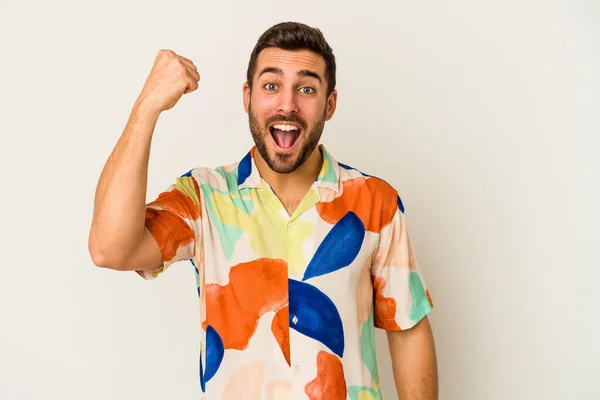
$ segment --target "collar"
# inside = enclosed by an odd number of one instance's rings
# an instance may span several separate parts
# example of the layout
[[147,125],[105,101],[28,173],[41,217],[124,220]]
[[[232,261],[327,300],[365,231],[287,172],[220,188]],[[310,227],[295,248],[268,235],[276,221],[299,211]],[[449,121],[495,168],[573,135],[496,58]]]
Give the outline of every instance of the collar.
[[[313,186],[326,188],[334,191],[340,193],[340,183],[339,179],[340,173],[339,169],[340,167],[338,163],[324,145],[320,144],[319,147],[323,157],[323,163],[319,174]],[[237,170],[238,174],[238,189],[249,188],[262,188],[262,184],[263,180],[255,163],[254,155],[257,147],[253,146],[243,159],[238,164]]]

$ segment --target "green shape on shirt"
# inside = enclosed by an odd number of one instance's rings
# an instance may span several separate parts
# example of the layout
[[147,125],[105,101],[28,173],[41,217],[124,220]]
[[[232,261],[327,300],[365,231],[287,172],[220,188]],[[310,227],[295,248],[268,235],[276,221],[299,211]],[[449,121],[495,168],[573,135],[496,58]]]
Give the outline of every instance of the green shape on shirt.
[[409,280],[409,285],[412,296],[412,304],[409,317],[412,321],[420,321],[425,315],[431,311],[431,307],[429,301],[427,297],[426,291],[421,281],[420,277],[418,273],[414,271],[410,273]]
[[218,173],[225,179],[228,191],[231,193],[239,193],[238,184],[238,178],[237,167],[235,171],[230,172],[226,172],[220,167],[219,167],[214,170]]
[[338,181],[335,173],[335,169],[333,163],[331,159],[326,152],[323,152],[323,165],[320,174],[318,178],[321,181],[334,183]]
[[374,321],[373,312],[371,312],[368,319],[362,324],[361,337],[361,354],[363,363],[370,373],[374,384],[378,387],[379,381],[376,353],[374,331]]
[[253,202],[249,200],[243,200],[242,197],[245,193],[243,192],[247,192],[251,189],[246,188],[239,190],[238,187],[238,182],[237,169],[235,173],[231,172],[229,173],[225,172],[222,168],[217,168],[216,171],[225,179],[228,190],[227,191],[223,191],[216,189],[209,185],[212,191],[216,191],[225,195],[229,194],[231,199],[238,209],[245,212],[249,213],[248,210],[252,210],[254,206]]
[[232,224],[225,224],[220,216],[221,208],[220,204],[218,213],[214,203],[215,203],[214,194],[220,194],[219,191],[208,184],[202,184],[200,187],[204,195],[204,200],[207,209],[210,214],[213,223],[219,235],[224,254],[227,259],[231,258],[234,248],[242,233],[242,231],[239,227]]
[[361,386],[349,386],[348,389],[348,394],[351,400],[382,400],[381,396],[380,391],[377,391],[372,388]]

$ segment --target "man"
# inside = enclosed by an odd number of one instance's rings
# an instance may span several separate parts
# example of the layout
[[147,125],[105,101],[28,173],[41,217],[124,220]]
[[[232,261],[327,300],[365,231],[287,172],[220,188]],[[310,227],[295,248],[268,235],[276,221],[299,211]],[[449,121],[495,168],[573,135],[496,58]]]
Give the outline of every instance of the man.
[[243,91],[244,104],[255,145],[239,163],[219,168],[195,168],[180,177],[152,203],[145,205],[149,151],[155,125],[160,113],[173,107],[184,94],[197,90],[200,77],[192,60],[162,49],[134,106],[126,128],[106,164],[98,183],[89,246],[93,262],[100,267],[136,272],[146,279],[154,279],[176,261],[191,260],[195,268],[202,326],[200,364],[200,383],[206,399],[381,399],[374,338],[374,326],[387,331],[396,388],[401,399],[437,399],[437,365],[432,335],[427,316],[433,306],[413,253],[405,222],[404,209],[397,191],[384,181],[337,162],[319,141],[326,121],[332,118],[336,109],[335,58],[320,30],[297,23],[281,23],[270,28],[259,39],[251,55]]

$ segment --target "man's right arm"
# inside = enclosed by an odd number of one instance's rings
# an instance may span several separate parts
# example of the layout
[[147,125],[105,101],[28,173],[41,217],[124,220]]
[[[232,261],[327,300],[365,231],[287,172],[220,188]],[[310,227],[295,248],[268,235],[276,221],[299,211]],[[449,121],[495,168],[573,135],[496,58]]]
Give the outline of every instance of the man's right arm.
[[168,50],[161,50],[158,55],[144,87],[133,108],[126,126],[116,146],[106,162],[97,186],[94,205],[94,212],[89,237],[89,250],[94,264],[101,267],[119,270],[152,270],[160,267],[163,263],[159,247],[145,224],[147,179],[149,158],[152,136],[160,113],[173,107],[183,94],[191,92],[198,88],[199,75],[196,68],[191,61]]
[[122,270],[129,269],[133,263],[142,269],[159,267],[162,262],[158,246],[145,226],[145,220],[147,177],[150,148],[154,128],[158,119],[159,113],[151,108],[146,108],[142,100],[135,105],[123,133],[105,165],[97,186],[94,205],[94,212],[89,239],[89,249],[94,263],[101,267]]

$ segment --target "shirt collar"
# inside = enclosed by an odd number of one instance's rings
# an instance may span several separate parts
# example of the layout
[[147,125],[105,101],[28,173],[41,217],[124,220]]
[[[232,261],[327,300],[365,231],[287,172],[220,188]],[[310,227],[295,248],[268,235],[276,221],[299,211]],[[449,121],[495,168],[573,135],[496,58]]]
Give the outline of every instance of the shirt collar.
[[254,154],[256,150],[256,146],[254,146],[239,163],[237,168],[238,176],[238,189],[249,188],[258,188],[262,187],[262,179],[260,175],[257,167],[255,163]]
[[[339,169],[340,167],[338,163],[324,145],[320,144],[319,147],[323,156],[323,162],[321,170],[313,186],[314,187],[321,187],[330,189],[336,192],[340,192],[340,183],[339,179],[340,173]],[[255,163],[254,153],[258,149],[254,146],[238,164],[238,189],[249,188],[262,188],[262,178]]]

